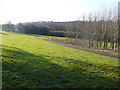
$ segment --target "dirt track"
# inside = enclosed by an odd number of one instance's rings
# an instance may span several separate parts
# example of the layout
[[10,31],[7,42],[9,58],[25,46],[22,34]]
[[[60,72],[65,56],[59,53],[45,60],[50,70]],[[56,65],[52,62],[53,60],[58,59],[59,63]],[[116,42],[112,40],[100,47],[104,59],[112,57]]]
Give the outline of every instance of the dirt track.
[[120,59],[120,57],[111,55],[105,53],[94,51],[83,49],[78,48],[66,45],[53,42],[49,41],[36,37],[38,36],[33,36],[35,37],[40,40],[41,40],[51,43],[63,46],[75,49],[87,52],[95,53],[96,54],[108,57],[116,59]]

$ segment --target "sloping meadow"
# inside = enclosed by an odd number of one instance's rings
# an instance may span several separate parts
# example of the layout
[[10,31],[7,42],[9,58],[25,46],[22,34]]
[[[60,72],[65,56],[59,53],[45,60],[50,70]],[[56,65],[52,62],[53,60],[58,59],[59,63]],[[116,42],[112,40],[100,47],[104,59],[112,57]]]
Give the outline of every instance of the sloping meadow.
[[3,83],[2,81],[3,88],[55,88],[106,88],[118,88],[118,78],[119,80],[118,73],[119,73],[118,60],[98,55],[92,53],[86,52],[81,51],[58,45],[43,41],[36,38],[30,35],[12,33],[4,32],[2,32],[2,42],[0,46],[1,49],[2,47],[2,73]]

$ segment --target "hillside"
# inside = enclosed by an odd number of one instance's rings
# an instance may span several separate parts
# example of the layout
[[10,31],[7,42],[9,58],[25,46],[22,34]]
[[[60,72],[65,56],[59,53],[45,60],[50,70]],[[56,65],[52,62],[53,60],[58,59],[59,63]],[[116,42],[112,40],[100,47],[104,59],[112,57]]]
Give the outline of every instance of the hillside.
[[98,55],[88,52],[81,51],[62,46],[43,41],[39,40],[31,35],[2,32],[2,43],[0,42],[2,50],[2,59],[3,69],[2,73],[3,81],[3,88],[54,88],[52,87],[61,88],[69,88],[67,87],[76,88],[118,88],[118,72],[119,74],[118,65],[118,60]]

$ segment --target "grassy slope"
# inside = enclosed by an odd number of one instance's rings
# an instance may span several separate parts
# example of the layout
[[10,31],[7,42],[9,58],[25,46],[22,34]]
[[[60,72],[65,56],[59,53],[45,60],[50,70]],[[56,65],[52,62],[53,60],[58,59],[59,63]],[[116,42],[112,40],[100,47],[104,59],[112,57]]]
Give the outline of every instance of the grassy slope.
[[41,41],[32,36],[19,34],[12,33],[8,33],[4,32],[3,37],[2,49],[3,63],[3,87],[22,87],[39,88],[60,87],[73,87],[90,88],[101,87],[105,87],[109,88],[118,87],[118,60],[116,59],[112,59],[107,57],[96,55],[92,53],[85,52],[69,48],[53,44],[47,42]]

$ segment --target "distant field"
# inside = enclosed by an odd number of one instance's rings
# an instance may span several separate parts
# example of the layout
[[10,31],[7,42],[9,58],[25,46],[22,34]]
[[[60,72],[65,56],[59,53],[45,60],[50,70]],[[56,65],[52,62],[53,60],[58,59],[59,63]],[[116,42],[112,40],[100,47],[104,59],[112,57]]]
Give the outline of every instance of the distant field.
[[[54,39],[68,39],[68,38],[65,37],[56,37],[56,36],[45,36],[45,35],[36,35],[36,34],[34,34],[35,36],[40,37],[41,39],[53,39],[54,38]],[[70,39],[70,38],[69,39]]]
[[[62,37],[49,36],[41,35],[34,35],[36,36],[42,38],[40,39],[53,40],[62,40],[66,41],[71,40],[75,40],[75,38]],[[88,40],[84,40],[80,39],[77,41],[82,42],[88,42]],[[108,46],[110,46],[110,43],[108,43]],[[105,43],[102,43],[102,47],[104,44]]]
[[52,87],[61,88],[69,88],[67,87],[76,88],[118,88],[118,78],[119,80],[118,73],[119,73],[118,66],[118,60],[102,56],[87,52],[85,52],[54,44],[39,40],[36,38],[32,36],[23,34],[10,33],[6,32],[1,32],[5,34],[1,34],[0,35],[2,35],[2,44],[0,41],[0,48],[2,48],[2,61],[3,69],[2,74],[3,80],[2,85],[3,83],[3,88],[32,88],[54,88]]

